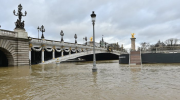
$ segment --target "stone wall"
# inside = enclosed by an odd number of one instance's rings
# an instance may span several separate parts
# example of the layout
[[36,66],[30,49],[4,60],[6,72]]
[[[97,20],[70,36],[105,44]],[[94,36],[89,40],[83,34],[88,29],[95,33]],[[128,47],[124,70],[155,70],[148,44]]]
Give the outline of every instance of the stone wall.
[[4,52],[7,57],[8,61],[8,66],[14,66],[29,65],[29,40],[27,39],[12,37],[4,36],[0,36],[0,50]]

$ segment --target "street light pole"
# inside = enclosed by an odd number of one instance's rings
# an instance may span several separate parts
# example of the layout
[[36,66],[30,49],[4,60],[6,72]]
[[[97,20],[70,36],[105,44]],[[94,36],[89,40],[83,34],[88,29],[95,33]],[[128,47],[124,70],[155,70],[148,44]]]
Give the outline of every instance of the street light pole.
[[61,37],[61,42],[64,42],[63,38],[64,34],[62,29],[60,33]]
[[74,36],[75,40],[75,44],[77,44],[77,40],[75,39],[77,39],[77,35],[75,34]]
[[45,29],[43,25],[42,25],[40,29],[40,30],[42,33],[41,40],[45,39],[44,38],[43,32],[45,32]]
[[91,17],[92,18],[93,30],[93,66],[92,71],[95,72],[97,71],[96,62],[95,49],[95,32],[94,27],[95,23],[96,13],[95,15],[93,10],[92,12]]
[[37,29],[38,29],[38,43],[39,41],[39,28],[40,30],[39,25]]

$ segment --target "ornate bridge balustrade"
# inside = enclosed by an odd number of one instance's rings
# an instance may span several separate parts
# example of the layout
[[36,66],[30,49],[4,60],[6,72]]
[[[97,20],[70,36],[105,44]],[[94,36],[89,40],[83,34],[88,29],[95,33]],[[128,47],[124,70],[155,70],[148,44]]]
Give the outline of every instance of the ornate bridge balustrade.
[[[41,63],[39,62],[43,63],[48,60],[55,59],[55,57],[60,57],[64,58],[65,55],[68,55],[68,59],[72,59],[70,55],[72,54],[78,56],[76,57],[80,56],[80,55],[86,53],[84,52],[88,52],[92,51],[93,50],[93,46],[86,45],[82,44],[77,44],[65,42],[56,41],[43,39],[44,40],[39,39],[39,40],[36,38],[32,38],[29,45],[29,58],[32,63],[34,63],[32,58],[30,57],[34,57],[32,53],[31,55],[32,51],[33,53],[35,52],[39,52],[39,56],[42,56],[40,57],[42,58],[38,57],[39,58],[37,63]],[[104,48],[96,47],[96,52],[103,51],[103,53],[108,51],[106,50],[108,49]],[[112,52],[118,55],[122,52],[119,51],[114,51]],[[89,53],[91,54],[93,52]],[[78,54],[76,53],[79,53],[79,56]],[[82,53],[83,51],[84,53]],[[37,62],[37,59],[36,60]]]
[[13,37],[17,37],[18,36],[18,32],[11,31],[7,30],[0,29],[0,36],[4,36]]

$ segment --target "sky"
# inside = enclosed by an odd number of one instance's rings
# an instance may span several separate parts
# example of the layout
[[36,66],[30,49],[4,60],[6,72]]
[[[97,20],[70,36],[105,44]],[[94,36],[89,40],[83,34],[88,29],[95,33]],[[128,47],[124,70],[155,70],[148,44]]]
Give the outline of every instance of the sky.
[[[45,29],[44,38],[50,40],[55,40],[60,41],[61,37],[60,32],[62,29],[64,33],[64,41],[73,43],[75,42],[74,35],[77,34],[77,42],[81,44],[83,43],[83,39],[86,35],[88,42],[93,35],[93,28],[90,15],[94,10],[96,15],[95,30],[95,41],[99,43],[103,36],[105,42],[122,44],[128,50],[131,46],[131,33],[135,33],[136,43],[136,48],[143,42],[147,42],[151,44],[155,44],[159,40],[163,42],[164,41],[170,38],[175,38],[180,39],[180,0],[0,0],[0,21],[1,29],[9,30],[13,31],[15,27],[14,22],[19,18],[13,14],[13,9],[17,12],[19,3],[23,6],[22,12],[27,11],[27,15],[21,19],[25,21],[25,29],[30,37],[38,38],[38,32],[37,27],[44,25]],[[39,36],[41,37],[42,32]]]

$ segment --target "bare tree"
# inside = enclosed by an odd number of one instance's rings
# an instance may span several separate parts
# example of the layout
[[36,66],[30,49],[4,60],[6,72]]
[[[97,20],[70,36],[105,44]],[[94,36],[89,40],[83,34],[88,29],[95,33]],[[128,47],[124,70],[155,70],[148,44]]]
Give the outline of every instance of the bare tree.
[[176,46],[178,41],[178,39],[176,38],[169,38],[171,39],[167,39],[165,42],[166,45],[169,46]]
[[150,44],[146,42],[142,42],[141,45],[141,50],[143,50],[144,51],[149,49],[150,45]]

